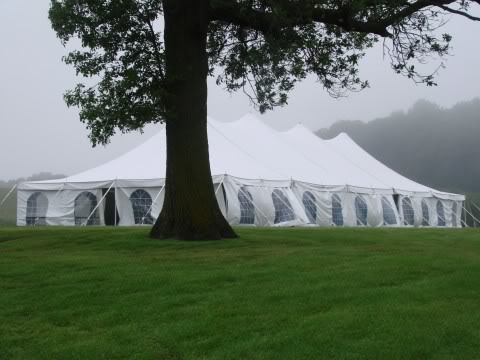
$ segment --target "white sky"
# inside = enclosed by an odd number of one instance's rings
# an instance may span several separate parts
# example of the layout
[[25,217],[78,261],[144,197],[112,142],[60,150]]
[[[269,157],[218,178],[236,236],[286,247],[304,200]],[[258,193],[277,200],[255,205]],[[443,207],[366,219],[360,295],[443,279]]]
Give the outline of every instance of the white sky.
[[[0,179],[8,179],[30,175],[35,172],[46,171],[70,175],[105,162],[125,152],[144,141],[156,131],[156,126],[148,126],[144,135],[134,134],[116,136],[108,147],[91,148],[85,127],[78,119],[78,109],[68,109],[63,101],[63,93],[74,86],[78,80],[71,68],[61,62],[61,58],[66,52],[52,30],[47,15],[50,0],[0,0]],[[409,80],[394,74],[380,47],[370,50],[360,67],[362,78],[369,80],[371,87],[363,92],[350,94],[347,98],[337,99],[330,98],[314,79],[308,79],[296,88],[291,94],[288,106],[268,113],[260,118],[272,126],[283,129],[300,122],[315,130],[329,125],[338,120],[368,120],[387,115],[396,110],[405,110],[420,98],[430,100],[444,107],[450,107],[458,102],[480,96],[478,61],[480,57],[480,24],[456,17],[442,31],[453,35],[453,55],[437,79],[439,86],[434,88],[415,85]],[[216,86],[212,79],[209,90],[209,115],[219,120],[234,121],[249,112],[255,112],[244,95],[239,93],[232,96]],[[476,9],[475,14],[480,15],[480,10]]]

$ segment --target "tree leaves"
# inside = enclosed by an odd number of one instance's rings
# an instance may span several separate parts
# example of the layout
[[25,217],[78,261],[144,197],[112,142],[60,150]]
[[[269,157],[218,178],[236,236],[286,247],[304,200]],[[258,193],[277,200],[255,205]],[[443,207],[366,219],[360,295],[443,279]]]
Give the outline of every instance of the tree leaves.
[[[334,97],[342,96],[350,91],[358,91],[368,87],[368,82],[359,78],[358,67],[365,51],[384,36],[384,52],[389,56],[394,71],[417,82],[432,86],[437,72],[443,65],[442,59],[448,54],[451,36],[447,34],[435,35],[438,28],[445,24],[445,15],[451,13],[444,6],[456,4],[466,12],[471,1],[435,0],[210,0],[210,20],[207,49],[211,76],[216,76],[218,85],[224,86],[227,91],[243,91],[257,108],[262,112],[287,104],[289,92],[309,74],[314,74],[325,90]],[[80,118],[90,128],[92,144],[106,144],[115,131],[141,130],[146,123],[165,121],[167,115],[168,86],[165,79],[165,51],[159,26],[163,12],[161,0],[52,0],[49,16],[55,31],[65,45],[72,39],[81,39],[81,49],[69,53],[63,60],[87,79],[65,95],[67,105],[80,107]],[[425,74],[421,71],[422,65],[433,60],[440,64],[433,70]]]
[[73,38],[80,38],[83,49],[70,52],[63,60],[74,67],[77,74],[92,79],[86,83],[98,82],[94,85],[78,84],[76,88],[64,94],[67,106],[78,106],[80,110],[80,118],[91,131],[90,137],[94,145],[107,143],[116,130],[123,132],[142,129],[146,123],[163,121],[165,113],[164,99],[165,95],[164,72],[165,63],[163,45],[160,32],[155,30],[155,23],[162,13],[160,2],[151,0],[140,1],[136,0],[109,1],[91,0],[69,0],[61,1],[53,0],[49,15],[54,29],[64,44]]

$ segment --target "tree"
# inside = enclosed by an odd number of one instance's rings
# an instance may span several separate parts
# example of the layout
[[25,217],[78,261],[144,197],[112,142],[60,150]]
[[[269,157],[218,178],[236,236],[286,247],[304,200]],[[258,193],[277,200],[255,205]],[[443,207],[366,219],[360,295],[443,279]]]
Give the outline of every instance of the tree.
[[[106,144],[116,131],[126,132],[141,129],[147,123],[165,122],[167,138],[166,188],[163,209],[151,232],[153,238],[214,239],[236,237],[234,232],[222,215],[216,201],[210,172],[207,133],[207,76],[216,76],[218,84],[230,91],[243,90],[261,112],[286,104],[290,90],[310,73],[316,75],[321,85],[333,96],[341,96],[346,92],[364,89],[369,84],[358,77],[358,64],[367,49],[382,38],[394,70],[418,82],[433,86],[435,71],[425,74],[418,70],[418,65],[436,57],[441,60],[448,53],[451,37],[447,34],[435,35],[437,29],[445,23],[446,15],[454,14],[477,20],[470,12],[470,7],[479,0],[129,0],[52,0],[49,15],[53,28],[64,44],[73,39],[81,40],[81,48],[71,52],[63,59],[89,80],[65,94],[67,105],[80,107],[80,117],[90,130],[93,144]],[[159,166],[153,158],[151,166]]]

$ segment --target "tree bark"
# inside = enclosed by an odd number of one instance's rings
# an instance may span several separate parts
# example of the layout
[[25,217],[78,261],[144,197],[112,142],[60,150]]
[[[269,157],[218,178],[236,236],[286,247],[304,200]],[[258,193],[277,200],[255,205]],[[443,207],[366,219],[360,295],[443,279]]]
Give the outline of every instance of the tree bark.
[[222,214],[216,199],[210,168],[207,129],[207,80],[208,72],[207,35],[209,18],[208,11],[208,0],[163,0],[165,27],[164,33],[166,61],[166,73],[169,94],[167,119],[166,123],[167,153],[165,198],[161,213],[151,231],[151,236],[160,239],[172,238],[186,240],[205,240],[237,237],[235,233]]

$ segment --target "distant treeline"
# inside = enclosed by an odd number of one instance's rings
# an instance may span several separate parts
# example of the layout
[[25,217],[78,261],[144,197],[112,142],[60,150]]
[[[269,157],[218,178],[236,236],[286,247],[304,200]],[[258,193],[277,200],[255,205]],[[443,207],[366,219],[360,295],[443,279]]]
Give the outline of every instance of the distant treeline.
[[342,132],[346,132],[350,137],[373,156],[399,173],[418,182],[440,190],[464,193],[480,192],[480,99],[475,99],[471,101],[460,103],[449,109],[443,109],[432,103],[423,100],[418,102],[408,112],[396,112],[387,117],[374,120],[367,123],[359,121],[339,121],[327,129],[321,129],[317,133],[322,139],[330,139]]
[[33,174],[32,176],[25,178],[19,178],[14,180],[10,180],[4,181],[5,180],[0,180],[0,187],[3,188],[8,187],[12,187],[14,184],[25,181],[38,181],[56,179],[65,178],[66,176],[62,174],[55,174],[48,172],[41,172],[39,173]]

